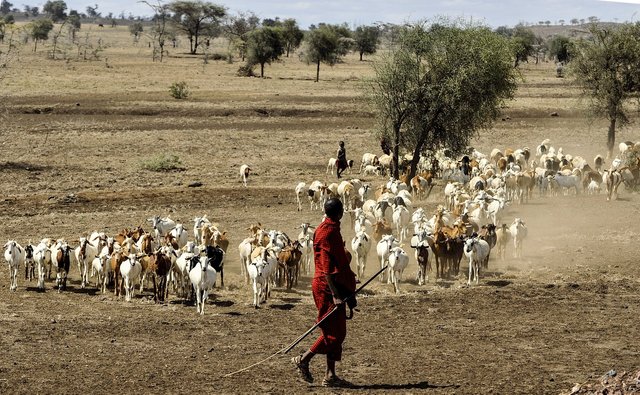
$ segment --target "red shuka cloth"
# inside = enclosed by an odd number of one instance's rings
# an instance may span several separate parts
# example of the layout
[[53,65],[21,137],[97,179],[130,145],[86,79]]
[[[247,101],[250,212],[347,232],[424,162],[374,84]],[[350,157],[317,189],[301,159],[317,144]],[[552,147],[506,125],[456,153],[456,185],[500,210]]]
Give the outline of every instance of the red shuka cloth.
[[[334,308],[333,297],[325,276],[329,274],[333,275],[338,287],[348,293],[340,296],[344,298],[350,293],[354,292],[356,287],[355,275],[351,270],[349,265],[350,261],[344,247],[344,242],[340,233],[340,222],[330,218],[326,218],[315,230],[313,246],[314,253],[315,273],[312,283],[312,291],[315,303],[318,310],[318,317],[316,322],[324,318],[326,314]],[[317,354],[326,354],[331,360],[340,361],[342,353],[342,344],[346,336],[346,319],[344,305],[320,325],[321,334],[309,350]]]

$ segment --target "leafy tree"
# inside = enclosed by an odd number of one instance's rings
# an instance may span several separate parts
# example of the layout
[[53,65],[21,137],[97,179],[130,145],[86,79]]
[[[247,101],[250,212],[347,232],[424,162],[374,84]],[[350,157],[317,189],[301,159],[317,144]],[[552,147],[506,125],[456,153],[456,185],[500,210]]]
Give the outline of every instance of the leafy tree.
[[590,28],[593,39],[577,41],[574,55],[570,64],[570,69],[573,73],[585,96],[590,98],[590,108],[595,115],[605,117],[609,122],[607,141],[608,156],[612,156],[615,143],[616,128],[624,126],[630,122],[627,114],[629,110],[625,107],[625,103],[631,99],[636,99],[640,88],[640,23],[631,24],[627,23],[616,29],[601,28],[594,24]]
[[13,24],[15,23],[15,19],[14,15],[10,14],[7,15],[3,18],[5,24],[10,25],[8,24]]
[[134,41],[138,43],[139,36],[143,31],[143,26],[142,22],[134,22],[133,24],[129,25],[129,31],[134,37]]
[[98,11],[98,4],[96,4],[92,7],[93,6],[87,6],[86,9],[86,15],[90,18],[97,18],[101,17],[101,13],[99,12]]
[[499,27],[495,29],[495,32],[500,35],[508,38],[512,36],[513,34],[513,29],[506,26],[499,26]]
[[247,42],[247,59],[249,64],[260,64],[260,76],[264,78],[264,65],[269,64],[273,61],[277,60],[285,53],[285,46],[283,37],[280,29],[269,27],[262,27],[262,28],[255,30],[249,34]]
[[194,1],[174,1],[168,4],[168,10],[175,14],[172,19],[178,29],[182,30],[188,36],[190,44],[190,54],[196,54],[198,48],[200,35],[216,26],[225,15],[226,11],[224,7],[211,3],[198,0]]
[[72,39],[72,41],[75,41],[76,35],[76,33],[80,30],[81,26],[81,20],[80,16],[77,11],[73,10],[70,10],[69,15],[66,20],[66,22],[68,25],[68,29]]
[[0,0],[0,14],[6,15],[7,14],[11,12],[13,5],[13,4],[6,0],[2,0],[1,2]]
[[575,25],[579,24],[579,20],[576,18],[572,18],[570,21],[571,25]]
[[153,44],[152,58],[155,63],[157,57],[161,63],[163,60],[165,40],[169,35],[169,30],[167,27],[167,23],[169,19],[169,8],[167,4],[163,4],[161,0],[157,0],[157,4],[151,4],[150,2],[143,0],[142,2],[146,4],[154,11],[154,16],[151,18],[154,24],[153,28],[149,34],[151,37],[151,41]]
[[247,48],[247,40],[250,33],[258,28],[260,24],[260,19],[252,12],[241,12],[236,15],[232,15],[228,16],[223,26],[223,30],[232,43],[238,48],[242,59],[244,62]]
[[329,26],[323,25],[307,33],[305,38],[306,44],[306,49],[304,53],[304,58],[308,64],[315,64],[317,65],[315,82],[319,82],[320,63],[325,63],[331,66],[338,62],[340,57],[339,34]]
[[66,18],[66,14],[65,12],[67,8],[67,4],[62,0],[48,0],[43,7],[43,12],[49,15],[53,22],[57,22]]
[[378,39],[380,31],[377,27],[373,26],[360,26],[356,28],[354,33],[355,47],[358,52],[360,57],[361,62],[364,54],[368,55],[375,54],[377,49]]
[[527,62],[529,56],[533,55],[535,51],[534,46],[536,42],[536,37],[532,30],[528,29],[521,25],[517,25],[513,31],[512,39],[511,40],[513,53],[515,60],[515,67],[517,67],[520,62]]
[[295,51],[301,44],[304,37],[304,33],[302,31],[299,27],[295,19],[290,18],[284,20],[281,25],[282,33],[285,45],[286,57],[289,57],[290,52]]
[[262,24],[263,26],[272,27],[277,27],[281,26],[281,23],[279,17],[274,18],[276,19],[268,18],[263,19]]
[[572,43],[568,37],[559,35],[560,36],[556,36],[550,41],[549,46],[550,55],[556,58],[558,62],[561,62],[565,64],[570,60],[570,54]]
[[512,54],[508,40],[482,26],[459,26],[446,22],[429,26],[422,23],[402,28],[400,48],[383,55],[374,65],[375,76],[365,82],[363,87],[378,121],[379,133],[390,138],[392,142],[394,157],[394,176],[399,177],[398,160],[401,147],[413,153],[408,176],[413,178],[421,152],[428,149],[448,148],[455,152],[462,152],[479,130],[488,128],[498,115],[505,100],[512,98],[517,86],[516,79],[518,74],[512,65]]
[[37,44],[38,40],[47,40],[50,32],[53,28],[53,21],[50,19],[44,18],[46,19],[39,19],[31,22],[30,30],[30,34],[34,41],[34,53],[37,49]]

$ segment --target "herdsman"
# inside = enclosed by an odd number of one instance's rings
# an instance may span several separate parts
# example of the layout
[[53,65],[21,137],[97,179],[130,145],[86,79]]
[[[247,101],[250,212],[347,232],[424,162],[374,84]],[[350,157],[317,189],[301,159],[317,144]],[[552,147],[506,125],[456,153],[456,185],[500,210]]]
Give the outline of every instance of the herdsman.
[[313,243],[315,270],[315,275],[312,282],[312,291],[315,303],[318,310],[318,322],[337,306],[337,310],[326,319],[320,326],[321,334],[309,350],[303,354],[292,359],[301,377],[308,382],[314,382],[309,367],[310,360],[317,354],[325,354],[327,366],[322,386],[337,387],[349,386],[347,382],[337,376],[335,370],[336,361],[340,361],[342,356],[342,344],[346,336],[346,322],[345,299],[354,293],[356,286],[356,278],[349,265],[351,258],[350,254],[346,251],[340,231],[340,220],[343,215],[343,204],[339,199],[331,198],[324,204],[325,218],[315,231]]
[[341,178],[341,175],[343,171],[347,169],[348,165],[348,162],[346,158],[346,150],[344,146],[344,141],[339,141],[339,147],[337,151],[336,170],[337,174],[337,178]]

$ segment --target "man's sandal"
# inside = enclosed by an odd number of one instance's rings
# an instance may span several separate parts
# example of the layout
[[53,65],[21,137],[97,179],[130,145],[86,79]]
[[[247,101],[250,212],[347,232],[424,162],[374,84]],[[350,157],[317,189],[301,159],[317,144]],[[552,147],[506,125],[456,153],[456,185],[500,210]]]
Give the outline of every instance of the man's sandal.
[[302,356],[300,355],[301,356],[296,356],[291,359],[292,363],[295,365],[296,369],[303,380],[308,383],[312,383],[313,382],[313,378],[309,369],[309,365],[308,363],[304,363],[300,360],[302,360]]

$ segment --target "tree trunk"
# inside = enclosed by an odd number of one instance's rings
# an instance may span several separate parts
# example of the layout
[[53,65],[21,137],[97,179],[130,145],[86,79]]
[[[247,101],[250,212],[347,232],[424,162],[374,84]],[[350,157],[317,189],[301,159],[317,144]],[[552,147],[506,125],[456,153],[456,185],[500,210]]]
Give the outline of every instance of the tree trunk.
[[363,61],[363,53],[361,50],[359,54],[360,55],[359,58],[360,61]]
[[615,143],[615,135],[616,119],[615,117],[610,119],[610,123],[608,131],[607,140],[607,147],[608,151],[607,158],[609,159],[613,157],[613,151]]
[[315,82],[318,82],[319,80],[320,63],[320,60],[318,60],[317,63],[317,67],[316,78]]
[[260,74],[261,78],[264,78],[264,63],[259,64],[261,65]]
[[399,165],[398,167],[399,159],[399,152],[400,130],[400,125],[394,125],[394,136],[393,159],[392,161],[393,165],[393,176],[395,179],[399,179]]
[[416,146],[414,150],[409,172],[407,179],[408,183],[409,191],[413,191],[410,184],[411,179],[416,176],[417,169],[417,165],[420,159],[420,154],[424,145],[425,137],[421,137],[418,141]]
[[189,36],[190,46],[190,52],[191,54],[195,54],[195,52],[193,44],[194,44],[193,41],[193,36]]
[[34,53],[36,52],[37,48],[37,41],[39,40],[35,39],[34,40]]
[[290,47],[288,46],[287,45],[286,52],[286,56],[288,59],[290,51]]

